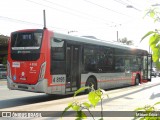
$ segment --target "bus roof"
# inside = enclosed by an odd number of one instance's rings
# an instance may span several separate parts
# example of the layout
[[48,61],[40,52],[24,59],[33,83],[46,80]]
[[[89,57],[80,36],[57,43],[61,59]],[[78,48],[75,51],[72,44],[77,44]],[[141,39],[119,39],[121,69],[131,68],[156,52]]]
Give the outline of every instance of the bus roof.
[[85,37],[74,36],[66,34],[65,34],[54,32],[54,36],[57,38],[71,40],[71,41],[75,41],[85,43],[97,45],[110,47],[122,49],[127,50],[140,50],[144,51],[148,52],[147,51],[134,46],[125,45],[121,43],[109,41],[98,39],[91,38]]
[[[133,50],[146,51],[147,53],[147,50],[141,49],[137,47],[133,46],[125,45],[124,44],[112,41],[110,41],[99,39],[88,37],[83,37],[70,35],[56,32],[51,31],[51,30],[45,29],[44,30],[47,30],[52,32],[54,33],[54,37],[62,39],[71,40],[69,41],[74,41],[78,42],[91,44],[93,45],[97,45],[110,47],[122,49],[127,50]],[[32,31],[37,30],[41,30],[43,29],[25,29],[16,31],[14,32],[17,32]],[[13,31],[12,33],[14,33]]]

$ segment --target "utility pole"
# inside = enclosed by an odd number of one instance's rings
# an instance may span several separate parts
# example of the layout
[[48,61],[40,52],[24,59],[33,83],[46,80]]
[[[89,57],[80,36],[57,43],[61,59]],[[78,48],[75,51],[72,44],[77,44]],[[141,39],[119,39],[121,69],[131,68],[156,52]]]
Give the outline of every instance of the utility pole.
[[43,10],[43,14],[44,24],[44,29],[46,29],[46,15],[45,10]]
[[117,32],[117,43],[118,41],[118,37],[119,39],[118,34],[118,29]]

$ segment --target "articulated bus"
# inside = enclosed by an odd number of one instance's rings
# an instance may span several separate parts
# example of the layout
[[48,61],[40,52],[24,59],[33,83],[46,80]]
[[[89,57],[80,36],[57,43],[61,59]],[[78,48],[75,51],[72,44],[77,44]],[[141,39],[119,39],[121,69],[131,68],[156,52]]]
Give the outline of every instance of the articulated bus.
[[45,28],[43,29],[29,29],[16,31],[11,33],[9,40],[8,54],[7,69],[7,78],[8,88],[12,90],[20,90],[24,91],[37,92],[49,94],[60,94],[58,95],[72,94],[81,87],[93,85],[95,89],[101,88],[104,89],[108,89],[127,86],[137,85],[146,82],[151,81],[151,75],[150,71],[152,66],[152,59],[150,54],[145,50],[140,49],[131,47],[113,42],[108,42],[104,40],[89,38],[74,36],[53,32]]

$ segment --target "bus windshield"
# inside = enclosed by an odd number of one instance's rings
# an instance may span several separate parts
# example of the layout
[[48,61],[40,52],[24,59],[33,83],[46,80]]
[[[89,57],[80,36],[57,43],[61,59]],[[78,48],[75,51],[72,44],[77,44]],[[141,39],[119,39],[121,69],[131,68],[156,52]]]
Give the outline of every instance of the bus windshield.
[[21,60],[25,61],[36,60],[40,57],[40,49],[42,42],[43,30],[37,29],[38,30],[33,30],[27,31],[29,30],[23,31],[13,32],[11,35],[11,58],[14,60]]
[[26,47],[32,49],[32,48],[36,49],[33,47],[40,48],[41,43],[42,39],[42,31],[35,31],[33,32],[16,32],[12,34],[11,39],[11,45],[12,49],[16,49],[18,47],[19,50],[22,46],[23,48]]

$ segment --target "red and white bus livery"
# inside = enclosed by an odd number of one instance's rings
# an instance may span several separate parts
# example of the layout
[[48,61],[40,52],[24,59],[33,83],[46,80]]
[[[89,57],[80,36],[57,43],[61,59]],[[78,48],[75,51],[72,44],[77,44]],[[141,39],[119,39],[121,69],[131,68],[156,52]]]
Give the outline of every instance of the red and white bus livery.
[[151,55],[147,51],[131,47],[113,42],[109,42],[104,40],[95,39],[91,38],[79,37],[53,32],[47,29],[28,29],[26,30],[21,30],[12,32],[9,41],[8,53],[7,70],[7,78],[8,88],[14,90],[21,90],[34,92],[38,92],[50,94],[70,94],[74,92],[81,87],[86,86],[93,84],[95,89],[101,88],[103,89],[107,89],[126,86],[137,85],[144,82],[151,81],[150,71],[151,69]]

